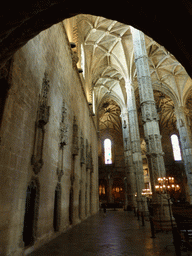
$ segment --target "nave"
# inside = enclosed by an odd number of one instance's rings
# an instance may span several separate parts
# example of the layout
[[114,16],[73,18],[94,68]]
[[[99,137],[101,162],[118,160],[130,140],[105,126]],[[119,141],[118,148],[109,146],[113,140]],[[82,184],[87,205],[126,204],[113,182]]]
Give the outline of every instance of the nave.
[[[95,256],[93,255],[104,256],[108,255],[113,256],[154,256],[162,255],[167,256],[174,256],[175,254],[171,231],[167,232],[160,232],[156,234],[156,238],[151,238],[150,225],[148,221],[145,221],[145,226],[142,226],[141,220],[138,221],[133,212],[118,210],[115,211],[107,209],[106,217],[101,210],[95,215],[90,217],[81,223],[67,231],[29,255],[32,256],[55,256],[53,255],[62,256]],[[187,255],[186,252],[182,252],[182,256]]]

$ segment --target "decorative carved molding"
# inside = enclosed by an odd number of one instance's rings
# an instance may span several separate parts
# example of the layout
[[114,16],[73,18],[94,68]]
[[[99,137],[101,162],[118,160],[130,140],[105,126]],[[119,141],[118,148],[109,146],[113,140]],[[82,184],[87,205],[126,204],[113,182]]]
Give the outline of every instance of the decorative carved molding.
[[50,106],[48,106],[48,94],[50,86],[49,85],[48,74],[45,72],[44,74],[41,93],[39,100],[38,117],[37,122],[39,127],[44,127],[44,125],[48,123],[49,119],[49,114]]
[[60,147],[62,148],[66,145],[68,144],[68,137],[67,133],[68,131],[67,116],[67,109],[65,105],[65,101],[63,99],[62,112],[61,116],[60,129]]
[[78,53],[75,51],[71,50],[72,60],[73,68],[77,68],[77,64],[79,60]]
[[72,188],[75,180],[75,176],[76,175],[72,174],[70,176],[71,184],[71,186]]
[[64,174],[64,172],[61,168],[60,171],[58,167],[57,169],[58,181],[61,182],[61,179]]
[[88,140],[86,140],[86,170],[90,169],[91,172],[93,172],[93,165],[92,152],[92,148],[90,145],[90,151],[89,149]]
[[58,165],[59,167],[57,169],[58,181],[61,182],[61,179],[64,174],[63,165],[63,152],[64,146],[68,144],[68,136],[67,134],[68,130],[67,119],[66,120],[67,114],[67,110],[65,106],[65,101],[63,100],[62,108],[61,119],[59,131],[60,135],[59,133],[60,140],[59,145],[59,154]]
[[142,151],[141,150],[140,141],[140,139],[138,139],[133,141],[132,142],[132,151],[133,153],[138,152]]
[[93,162],[92,151],[92,147],[90,144],[89,160],[90,158],[89,163],[90,161],[90,168],[92,174],[94,170],[93,167]]
[[145,102],[141,105],[142,115],[142,121],[145,123],[150,121],[157,120],[158,122],[159,118],[159,117],[157,113],[156,107],[154,102]]
[[79,142],[78,131],[78,127],[75,115],[74,117],[73,124],[73,137],[72,146],[73,146],[72,150],[72,154],[74,155],[78,155],[79,149],[79,144],[78,146]]
[[85,164],[84,149],[84,140],[82,132],[81,135],[81,139],[80,137],[81,142],[80,149],[81,150],[80,155],[81,153],[80,157],[80,161],[81,165]]
[[31,159],[31,165],[33,166],[33,170],[35,174],[39,173],[43,165],[43,158],[42,160],[43,152],[44,137],[45,131],[44,126],[48,123],[49,119],[49,112],[50,108],[48,105],[48,99],[49,85],[49,81],[47,77],[47,73],[45,72],[43,80],[41,93],[39,99],[39,105],[37,113],[37,119],[35,125],[35,131],[34,142],[33,153]]
[[147,151],[147,155],[154,154],[159,155],[157,154],[163,155],[163,153],[161,143],[161,137],[163,136],[156,134],[151,134],[153,135],[149,135],[145,137],[146,147]]

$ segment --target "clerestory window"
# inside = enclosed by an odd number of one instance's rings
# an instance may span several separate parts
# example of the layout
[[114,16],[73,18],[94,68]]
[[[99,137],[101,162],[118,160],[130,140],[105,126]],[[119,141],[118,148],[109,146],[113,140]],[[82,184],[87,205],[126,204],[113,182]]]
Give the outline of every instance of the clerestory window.
[[178,136],[176,134],[172,134],[174,135],[171,135],[171,140],[173,152],[175,162],[176,161],[181,161],[182,159],[181,154],[181,150],[180,148]]
[[112,144],[110,139],[105,139],[104,142],[104,152],[105,164],[112,164],[112,151],[111,144]]
[[85,57],[84,48],[82,44],[81,45],[81,67],[83,71],[83,74],[82,72],[84,79],[85,77]]

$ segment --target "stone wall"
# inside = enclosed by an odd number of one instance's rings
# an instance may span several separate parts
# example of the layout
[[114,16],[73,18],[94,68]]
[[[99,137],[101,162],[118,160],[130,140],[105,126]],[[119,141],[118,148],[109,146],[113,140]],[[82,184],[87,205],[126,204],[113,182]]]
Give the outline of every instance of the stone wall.
[[[39,34],[39,35],[29,42],[14,55],[13,61],[11,85],[5,105],[0,134],[1,138],[0,151],[0,220],[0,255],[19,255],[26,254],[56,236],[70,227],[69,218],[69,202],[70,190],[73,184],[73,225],[98,211],[98,177],[97,136],[94,121],[90,115],[89,108],[77,69],[72,66],[71,50],[62,22]],[[39,200],[36,212],[37,217],[34,246],[26,249],[23,242],[23,231],[27,188],[33,178],[39,185]],[[80,149],[74,155],[73,132],[74,115],[78,126],[76,146],[80,148],[80,139],[81,133],[85,146],[87,139],[89,152],[92,156],[92,167],[86,168],[86,147],[84,149],[85,164],[80,164]],[[42,88],[44,78],[49,88],[47,93],[45,93],[46,103],[49,108],[49,119],[41,125],[38,125],[40,105],[43,93]],[[60,221],[59,232],[54,232],[53,223],[55,188],[60,183],[61,190],[60,211],[59,215]],[[65,106],[65,122],[67,126],[67,145],[61,145],[60,132],[63,101]],[[93,196],[89,196],[87,214],[85,216],[85,189],[87,185],[89,194],[91,190]],[[43,164],[40,160],[40,167],[35,174],[34,168],[34,161],[32,161],[32,155],[41,160],[41,151]],[[81,219],[79,215],[79,192],[81,188]],[[92,190],[90,188],[90,175],[92,171]],[[61,168],[64,176],[59,176]]]

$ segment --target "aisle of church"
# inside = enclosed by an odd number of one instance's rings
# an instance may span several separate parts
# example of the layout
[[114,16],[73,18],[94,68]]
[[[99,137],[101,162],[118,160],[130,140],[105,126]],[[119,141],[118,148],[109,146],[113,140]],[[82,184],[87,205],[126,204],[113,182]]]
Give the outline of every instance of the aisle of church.
[[90,217],[83,222],[69,230],[31,254],[29,256],[46,256],[50,255],[65,256],[85,256],[92,255],[105,256],[103,255],[118,256],[122,255],[125,256],[149,256],[160,255],[171,256],[175,255],[174,248],[172,242],[172,237],[171,233],[161,232],[156,234],[156,238],[152,240],[151,236],[149,222],[145,222],[145,226],[143,227],[140,220],[139,222],[132,212],[116,211],[107,210],[106,218],[101,211],[95,215]]

